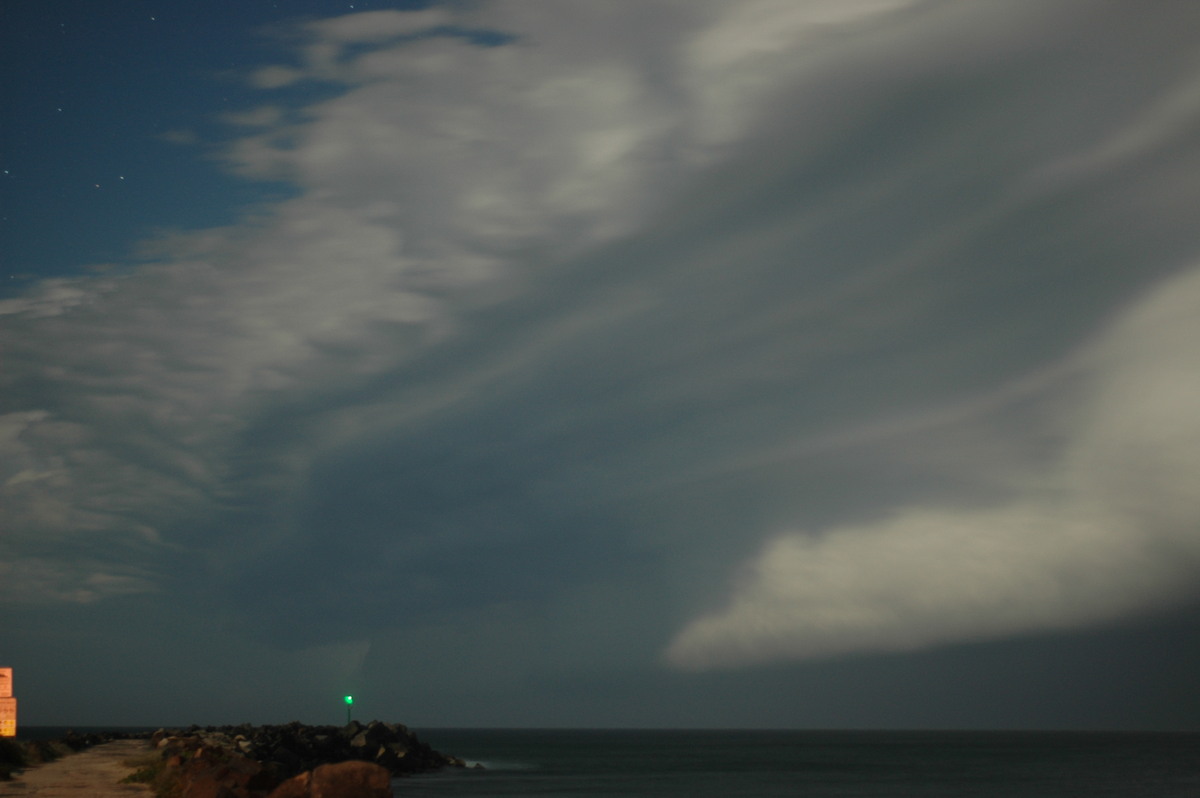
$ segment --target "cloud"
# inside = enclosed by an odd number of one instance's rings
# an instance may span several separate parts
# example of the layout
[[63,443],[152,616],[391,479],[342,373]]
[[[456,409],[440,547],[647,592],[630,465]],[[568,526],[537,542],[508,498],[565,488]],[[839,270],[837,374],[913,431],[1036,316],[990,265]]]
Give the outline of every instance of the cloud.
[[87,297],[86,291],[78,286],[78,282],[67,279],[50,279],[41,281],[29,295],[4,300],[0,300],[0,316],[18,314],[36,317],[60,315],[68,309],[85,301]]
[[[1075,3],[742,3],[540,4],[514,0],[321,19],[295,28],[295,59],[247,75],[262,103],[222,117],[233,129],[220,161],[235,175],[290,184],[292,196],[253,209],[227,227],[164,234],[143,244],[138,262],[40,285],[0,302],[0,560],[29,565],[20,601],[69,602],[155,589],[164,601],[226,614],[249,637],[360,665],[374,634],[445,618],[571,617],[531,628],[530,636],[553,643],[560,666],[595,657],[595,627],[639,644],[610,658],[651,657],[676,620],[714,606],[731,564],[765,551],[734,598],[765,630],[739,644],[732,623],[698,620],[685,665],[917,644],[1107,618],[1152,598],[1157,556],[1124,530],[1134,521],[1190,500],[1132,489],[1119,449],[1157,468],[1166,450],[1132,444],[1153,436],[1108,404],[1179,369],[1098,342],[1077,365],[1063,356],[1133,292],[1171,274],[1194,246],[1192,183],[1178,178],[1194,147],[1189,106],[1163,92],[1189,85],[1152,35],[1132,38],[1122,80],[1092,80],[1110,55],[1060,45],[1076,34]],[[1083,372],[1096,380],[1061,424],[1027,423],[1030,398],[1067,396]],[[1011,582],[1013,559],[1057,563],[1080,556],[1078,584],[1100,573],[1117,587],[1102,601],[1051,566]],[[847,616],[847,601],[859,614],[795,649],[798,606]],[[962,569],[944,572],[935,597],[910,594],[926,554],[944,550]],[[910,620],[889,625],[847,585],[858,586]],[[1099,15],[1085,43],[1122,31],[1128,20]],[[1120,557],[1143,565],[1118,580],[1102,566]],[[971,586],[980,594],[947,619],[945,605]],[[827,559],[841,570],[816,570],[800,587],[789,577]],[[1081,139],[1102,155],[1074,167]],[[883,568],[877,542],[908,568]],[[1036,474],[1051,498],[1022,487]],[[993,616],[998,598],[1016,595],[1010,610]],[[1143,24],[1183,29],[1166,14]]]
[[86,604],[116,596],[156,592],[157,588],[153,576],[135,567],[123,567],[103,559],[81,560],[65,565],[60,558],[48,559],[24,556],[8,562],[0,562],[0,603],[18,606],[27,603],[55,602]]
[[383,42],[391,39],[435,30],[452,24],[454,17],[445,9],[435,7],[419,11],[394,11],[388,10],[351,14],[311,23],[307,27],[316,33],[316,37],[321,43],[346,45]]
[[[268,525],[238,536],[242,508],[285,499],[325,447],[339,448],[376,422],[392,429],[454,401],[463,389],[426,380],[425,399],[382,410],[388,400],[358,393],[370,381],[389,380],[462,331],[462,316],[486,285],[505,295],[498,278],[521,280],[527,265],[628,233],[675,186],[684,167],[673,163],[671,140],[683,131],[667,98],[616,52],[600,47],[589,58],[552,46],[494,47],[439,33],[448,23],[479,30],[488,20],[433,12],[356,14],[301,27],[301,66],[270,67],[250,77],[260,89],[280,88],[302,79],[341,80],[346,91],[291,115],[276,101],[225,118],[241,129],[224,156],[231,169],[247,176],[287,180],[299,194],[227,227],[166,235],[143,246],[143,263],[101,274],[43,281],[25,294],[0,302],[4,318],[3,439],[5,549],[13,559],[40,541],[60,544],[38,572],[56,569],[62,583],[97,578],[81,591],[122,593],[125,588],[104,578],[101,563],[71,554],[67,541],[109,541],[112,559],[133,555],[152,573],[175,574],[188,553],[198,564],[249,557],[287,532]],[[71,589],[41,578],[21,591],[26,598],[72,596]],[[551,45],[572,27],[566,17],[532,32]]]
[[260,69],[252,76],[252,82],[255,87],[263,89],[274,89],[286,87],[302,79],[304,75],[302,70],[283,66],[275,65]]
[[866,651],[891,651],[1093,624],[1164,606],[1193,594],[1200,561],[1200,427],[1195,409],[1200,401],[1200,360],[1192,343],[1200,339],[1200,269],[1194,269],[1163,284],[1129,308],[1076,357],[1087,376],[1060,459],[1033,480],[1037,485],[1003,504],[982,509],[907,507],[875,523],[776,536],[745,569],[727,608],[690,622],[671,642],[665,657],[675,666],[699,669],[742,666],[780,660],[801,660]]

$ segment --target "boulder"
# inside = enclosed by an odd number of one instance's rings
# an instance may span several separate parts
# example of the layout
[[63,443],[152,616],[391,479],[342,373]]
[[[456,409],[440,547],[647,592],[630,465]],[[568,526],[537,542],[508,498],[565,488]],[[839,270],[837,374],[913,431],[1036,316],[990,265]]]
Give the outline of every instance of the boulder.
[[181,798],[252,798],[273,786],[277,781],[262,764],[231,751],[211,748],[200,748],[190,760],[180,762],[179,767],[182,785]]
[[322,765],[311,771],[306,772],[284,782],[269,794],[269,798],[393,798],[389,772],[381,766],[361,761],[347,761],[338,763]]
[[[366,726],[356,721],[344,727],[308,726],[295,722],[280,726],[193,727],[182,731],[158,730],[151,738],[163,759],[164,783],[175,784],[174,794],[192,798],[262,798],[292,778],[335,763],[354,762],[380,767],[391,776],[401,776],[466,765],[461,759],[437,752],[402,725],[374,721]],[[309,782],[293,784],[291,788],[308,796]]]

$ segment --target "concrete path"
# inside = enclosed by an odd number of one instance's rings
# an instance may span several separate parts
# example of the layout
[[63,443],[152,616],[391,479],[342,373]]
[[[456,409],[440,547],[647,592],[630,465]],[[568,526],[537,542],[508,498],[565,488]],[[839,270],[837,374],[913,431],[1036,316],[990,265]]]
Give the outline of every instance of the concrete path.
[[137,758],[150,751],[147,740],[118,740],[96,746],[81,752],[13,774],[13,781],[0,781],[0,798],[16,797],[57,798],[129,798],[152,795],[149,787],[141,784],[119,784],[121,780],[134,771],[125,761]]

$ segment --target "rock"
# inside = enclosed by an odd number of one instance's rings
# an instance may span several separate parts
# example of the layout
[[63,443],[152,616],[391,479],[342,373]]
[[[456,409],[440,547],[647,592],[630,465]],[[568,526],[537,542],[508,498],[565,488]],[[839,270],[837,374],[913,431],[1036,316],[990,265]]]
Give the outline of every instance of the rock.
[[271,788],[277,781],[262,764],[239,754],[231,749],[205,747],[199,749],[193,758],[180,764],[182,789],[181,798],[250,798]]
[[269,794],[269,798],[393,798],[389,772],[381,766],[359,761],[348,761],[339,763],[323,765],[312,771],[308,771],[284,782]]
[[[402,725],[374,721],[366,726],[354,721],[344,727],[308,726],[295,722],[280,726],[193,727],[185,731],[159,730],[150,738],[162,757],[165,770],[164,783],[175,785],[173,794],[190,798],[263,798],[299,775],[316,772],[322,766],[348,762],[379,766],[390,776],[402,776],[450,767],[465,767],[463,760],[437,752]],[[299,781],[290,788],[304,795],[319,795]]]
[[278,765],[280,770],[286,773],[297,773],[304,770],[304,764],[302,758],[295,752],[287,748],[280,747],[273,751],[271,756],[271,760]]
[[269,794],[268,798],[308,798],[311,794],[311,785],[313,775],[311,771],[306,771],[285,781],[278,786]]

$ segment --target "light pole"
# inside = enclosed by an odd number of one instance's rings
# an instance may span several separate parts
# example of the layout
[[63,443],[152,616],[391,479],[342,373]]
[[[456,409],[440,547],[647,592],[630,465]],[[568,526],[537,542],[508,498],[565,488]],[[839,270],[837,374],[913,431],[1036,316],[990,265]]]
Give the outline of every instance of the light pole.
[[347,725],[349,725],[351,721],[351,710],[353,703],[353,695],[344,695],[344,701],[346,705],[347,713]]

